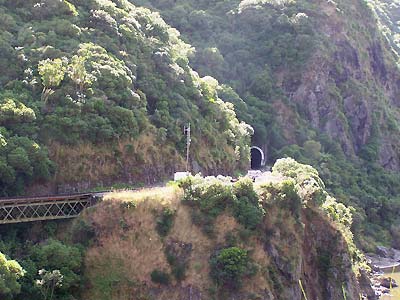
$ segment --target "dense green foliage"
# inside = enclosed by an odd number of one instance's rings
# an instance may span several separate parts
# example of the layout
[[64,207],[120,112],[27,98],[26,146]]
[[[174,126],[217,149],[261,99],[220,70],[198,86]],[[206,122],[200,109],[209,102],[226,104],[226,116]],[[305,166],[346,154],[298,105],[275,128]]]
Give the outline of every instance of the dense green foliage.
[[229,248],[225,248],[218,251],[210,258],[210,265],[211,269],[210,274],[216,284],[232,289],[238,289],[241,284],[241,279],[249,273],[250,261],[247,251],[243,249],[236,247],[231,247]]
[[[184,137],[182,130],[184,124],[191,122],[193,130],[193,157],[203,169],[222,168],[222,161],[228,169],[242,168],[248,161],[250,128],[236,118],[232,105],[221,100],[219,95],[220,87],[217,81],[210,77],[201,78],[188,66],[188,56],[192,51],[191,47],[180,40],[178,32],[170,27],[155,13],[143,8],[137,7],[127,1],[51,1],[21,1],[16,5],[14,1],[2,0],[0,4],[1,27],[0,34],[1,55],[0,62],[0,191],[3,195],[21,193],[27,184],[49,180],[56,170],[50,160],[46,147],[54,144],[75,145],[82,143],[109,144],[112,152],[112,145],[122,140],[136,140],[143,133],[156,137],[161,144],[172,145],[183,157],[184,151]],[[202,153],[205,148],[213,154],[206,159]]]
[[192,210],[192,218],[194,223],[201,226],[206,233],[212,234],[215,219],[226,210],[230,210],[238,222],[248,229],[254,230],[261,222],[265,213],[259,201],[252,182],[249,178],[243,178],[233,184],[229,183],[230,178],[221,178],[209,177],[203,178],[198,175],[194,177],[189,177],[180,182],[180,186],[184,189],[184,203],[196,208]]
[[246,179],[242,179],[237,182],[233,185],[233,193],[236,199],[235,199],[233,207],[234,215],[237,220],[241,224],[247,229],[254,230],[261,222],[264,216],[265,212],[261,206],[259,202],[259,197],[254,189],[253,182],[248,178]]
[[14,260],[8,260],[3,253],[0,252],[0,295],[2,299],[11,299],[12,295],[20,292],[21,287],[18,281],[25,273],[19,263]]
[[238,108],[238,116],[253,126],[255,130],[255,135],[253,139],[256,144],[265,144],[268,140],[268,146],[272,152],[285,144],[282,127],[275,119],[273,101],[288,101],[284,89],[276,83],[273,72],[285,70],[291,73],[290,81],[296,81],[296,77],[300,75],[309,57],[318,43],[313,21],[308,15],[315,14],[315,6],[307,1],[241,1],[235,0],[222,2],[186,0],[176,1],[162,1],[140,0],[134,3],[146,5],[159,10],[168,23],[176,27],[191,44],[195,46],[196,52],[192,60],[196,70],[202,75],[211,74],[226,85],[221,86],[221,97],[234,103]]
[[[79,295],[83,278],[83,246],[78,244],[72,244],[63,242],[52,238],[57,228],[56,223],[49,223],[48,225],[37,227],[42,231],[41,236],[42,242],[34,244],[30,241],[24,240],[29,237],[29,225],[9,226],[5,226],[1,231],[0,251],[16,257],[19,264],[11,260],[11,270],[16,271],[13,285],[10,281],[7,286],[15,296],[9,299],[21,299],[42,300],[44,296],[43,293],[48,293],[47,300],[50,297],[49,288],[54,289],[54,295],[53,299],[72,299],[71,297]],[[15,279],[19,278],[21,275],[25,275],[17,283]]]

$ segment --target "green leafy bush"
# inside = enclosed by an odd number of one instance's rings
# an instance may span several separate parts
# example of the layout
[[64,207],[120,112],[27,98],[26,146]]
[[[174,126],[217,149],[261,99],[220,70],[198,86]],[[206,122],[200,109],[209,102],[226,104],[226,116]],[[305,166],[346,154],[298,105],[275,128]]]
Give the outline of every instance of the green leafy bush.
[[175,216],[175,211],[167,207],[163,209],[161,214],[158,218],[156,224],[156,229],[158,233],[161,237],[165,237],[169,232],[172,228]]
[[251,266],[250,259],[246,250],[236,247],[231,247],[216,251],[210,259],[210,275],[214,281],[217,285],[232,289],[240,288],[241,284],[241,280],[246,276],[250,275]]
[[83,259],[81,249],[77,247],[64,244],[58,240],[50,239],[48,241],[42,244],[33,246],[30,250],[30,259],[36,264],[36,270],[42,269],[53,270],[59,270],[63,276],[63,281],[61,286],[57,292],[61,295],[69,295],[79,290],[82,279],[81,275]]
[[184,203],[193,207],[192,216],[193,222],[201,226],[206,233],[212,234],[212,228],[215,218],[226,210],[233,214],[237,221],[246,228],[253,230],[260,224],[265,214],[265,212],[259,202],[259,198],[253,187],[253,182],[249,179],[242,178],[233,185],[228,178],[221,178],[209,177],[203,178],[199,176],[194,177],[190,177],[180,182],[180,186],[184,189]]
[[248,178],[244,178],[246,179],[241,179],[233,185],[233,192],[236,199],[233,207],[234,215],[237,220],[241,224],[246,228],[252,230],[256,228],[258,224],[260,224],[265,214],[264,210],[259,202],[259,197],[255,191],[252,180]]
[[191,206],[199,210],[200,215],[194,211],[192,215],[194,223],[202,226],[209,230],[215,218],[219,215],[229,206],[233,204],[234,198],[231,186],[220,180],[214,177],[207,177],[203,179],[200,175],[195,177],[188,177],[179,184],[184,190],[184,196],[183,203]]
[[167,260],[170,265],[172,269],[172,274],[177,281],[181,281],[185,279],[186,275],[186,272],[188,265],[187,261],[180,261],[180,259],[167,249],[165,255],[166,253]]
[[26,185],[35,180],[39,182],[49,179],[54,170],[54,166],[48,157],[47,149],[41,147],[34,141],[26,137],[12,136],[8,130],[3,130],[3,143],[0,147],[0,153],[2,157],[0,159],[0,172],[2,175],[0,178],[0,193],[4,195],[13,194],[18,194],[23,192]]
[[137,204],[135,200],[131,200],[129,201],[125,201],[121,202],[120,207],[125,210],[134,210],[137,206]]
[[21,289],[21,284],[17,281],[24,276],[25,272],[17,261],[13,260],[8,260],[3,253],[0,252],[0,295],[2,299],[12,299],[12,296],[19,293]]

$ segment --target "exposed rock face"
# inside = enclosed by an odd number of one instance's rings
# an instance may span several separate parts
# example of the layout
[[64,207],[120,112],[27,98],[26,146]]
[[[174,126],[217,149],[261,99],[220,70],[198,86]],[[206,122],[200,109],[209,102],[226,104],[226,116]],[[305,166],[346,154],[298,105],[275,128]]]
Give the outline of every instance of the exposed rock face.
[[363,293],[367,298],[369,300],[377,300],[378,298],[376,295],[375,291],[372,286],[371,283],[371,281],[367,273],[363,270],[361,270],[361,273],[359,279],[360,288]]
[[398,287],[398,285],[394,279],[390,277],[382,277],[380,281],[380,285],[386,288],[390,288],[389,289],[394,287]]
[[[322,48],[313,55],[303,73],[301,81],[291,99],[307,110],[307,117],[314,128],[326,133],[335,140],[339,141],[346,155],[350,157],[359,154],[362,148],[375,141],[378,145],[377,160],[387,169],[396,170],[400,169],[398,131],[387,127],[388,119],[398,116],[399,98],[399,71],[395,66],[395,60],[387,45],[375,27],[365,23],[373,21],[373,16],[359,0],[351,1],[337,1],[339,9],[333,9],[328,2],[318,1],[319,9],[325,13],[324,26],[320,26],[320,31],[329,41],[330,49]],[[355,16],[359,16],[356,21],[359,26],[369,33],[354,32],[350,27]],[[390,106],[398,107],[386,111],[385,107]]]
[[[328,222],[326,218],[319,211],[308,208],[303,210],[302,216],[303,228],[294,235],[290,236],[283,228],[275,229],[270,242],[266,244],[265,249],[273,262],[277,271],[285,280],[282,284],[285,288],[278,294],[274,294],[276,298],[269,299],[303,299],[302,292],[298,282],[301,282],[308,299],[323,300],[343,299],[343,289],[347,299],[360,299],[377,300],[369,275],[365,270],[360,270],[360,275],[356,278],[351,269],[351,259],[347,250],[347,244],[343,239],[340,232]],[[288,253],[282,252],[281,243],[289,243],[295,254],[288,258]],[[281,244],[276,243],[279,238]]]
[[357,281],[354,275],[351,271],[351,259],[347,250],[347,245],[338,231],[326,223],[326,219],[317,212],[309,209],[305,214],[305,232],[304,241],[302,246],[304,259],[302,263],[303,267],[302,279],[306,284],[307,288],[306,292],[309,299],[324,300],[342,299],[344,289],[348,299],[359,299],[360,292]]
[[383,246],[377,246],[376,249],[376,254],[385,258],[392,258],[393,254],[391,250],[392,249],[389,249]]

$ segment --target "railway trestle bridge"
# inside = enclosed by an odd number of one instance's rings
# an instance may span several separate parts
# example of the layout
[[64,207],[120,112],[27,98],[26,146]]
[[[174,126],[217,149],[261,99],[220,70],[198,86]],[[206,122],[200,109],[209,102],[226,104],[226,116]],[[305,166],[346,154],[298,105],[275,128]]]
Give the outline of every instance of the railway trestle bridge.
[[75,194],[51,196],[25,197],[9,198],[0,198],[0,224],[5,224],[38,221],[48,220],[65,219],[77,217],[85,208],[92,206],[97,203],[101,193],[85,193],[81,194]]

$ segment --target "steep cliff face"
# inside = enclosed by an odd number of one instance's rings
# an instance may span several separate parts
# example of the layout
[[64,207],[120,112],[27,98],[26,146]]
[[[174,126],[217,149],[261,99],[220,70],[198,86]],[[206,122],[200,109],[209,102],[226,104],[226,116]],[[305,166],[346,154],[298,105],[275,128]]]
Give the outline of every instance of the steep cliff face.
[[[277,210],[267,213],[267,228],[244,241],[240,241],[240,234],[244,235],[243,229],[229,214],[217,217],[215,227],[215,237],[211,238],[203,233],[200,228],[192,223],[189,209],[178,205],[173,226],[169,234],[161,240],[155,228],[157,227],[154,216],[150,214],[149,204],[139,204],[135,212],[120,211],[120,201],[114,198],[113,203],[103,204],[85,218],[96,230],[96,244],[88,250],[86,257],[87,272],[89,288],[84,293],[86,299],[139,299],[138,295],[152,299],[188,299],[199,300],[214,297],[218,299],[248,299],[251,295],[257,299],[271,300],[276,299],[299,300],[303,298],[299,280],[310,300],[343,300],[343,287],[346,292],[347,299],[358,300],[360,292],[346,244],[340,232],[320,212],[305,210],[301,220],[298,224],[286,210]],[[209,259],[218,248],[223,248],[232,243],[226,238],[237,239],[236,245],[248,250],[257,268],[256,274],[243,279],[241,289],[219,294],[217,288],[210,275]],[[173,274],[174,270],[168,261],[171,250],[179,261],[185,263],[185,278],[178,281],[171,275],[170,284],[162,285],[151,281],[151,273],[155,270]],[[158,207],[157,213],[162,214],[162,207]],[[120,228],[123,221],[125,228]]]
[[[301,300],[305,292],[309,299],[321,300],[358,299],[362,295],[354,272],[357,262],[351,238],[345,236],[337,216],[346,211],[343,207],[338,210],[333,201],[321,208],[316,204],[323,198],[316,173],[289,159],[278,164],[297,178],[293,181],[276,170],[263,185],[256,185],[258,202],[251,202],[254,195],[252,182],[242,180],[233,185],[224,180],[196,178],[183,184],[183,190],[176,188],[160,188],[139,192],[124,192],[107,195],[105,201],[87,212],[78,222],[90,227],[94,233],[91,245],[86,251],[85,266],[86,286],[82,298],[99,300],[106,299],[120,300],[135,299],[228,299]],[[227,249],[231,251],[240,249],[247,260],[246,265],[240,265],[239,257],[231,256],[228,262],[219,260],[217,270],[213,265]],[[314,179],[315,186],[309,186]]]
[[[359,155],[364,158],[375,158],[387,169],[399,170],[398,120],[400,103],[398,98],[400,77],[394,58],[387,44],[373,23],[374,19],[372,14],[363,1],[329,2],[318,1],[318,10],[322,13],[317,23],[321,25],[318,30],[328,42],[326,46],[318,49],[307,64],[300,83],[293,93],[292,99],[306,109],[307,116],[313,127],[318,128],[340,142],[345,153],[349,156]],[[377,151],[376,156],[370,157],[365,150],[374,143]]]
[[[343,299],[343,288],[346,292],[346,296],[351,299],[357,299],[361,293],[355,275],[348,271],[352,266],[351,258],[348,252],[347,245],[340,232],[335,227],[330,224],[328,220],[315,211],[311,210],[305,212],[305,232],[302,250],[303,264],[303,277],[305,282],[307,294],[310,299]],[[335,254],[332,253],[335,248]]]

